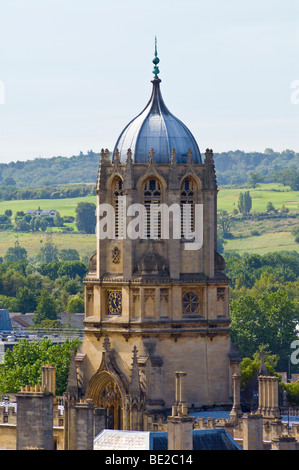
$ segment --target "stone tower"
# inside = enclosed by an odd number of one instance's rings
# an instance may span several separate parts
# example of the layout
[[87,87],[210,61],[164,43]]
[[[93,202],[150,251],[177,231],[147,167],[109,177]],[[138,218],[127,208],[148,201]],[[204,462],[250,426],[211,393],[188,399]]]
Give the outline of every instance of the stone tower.
[[[152,92],[149,102],[142,112],[126,126],[118,139],[111,157],[109,150],[102,150],[97,181],[97,200],[98,212],[97,251],[90,261],[90,269],[85,281],[85,337],[80,353],[77,357],[78,379],[82,395],[93,400],[95,406],[107,408],[107,427],[127,429],[147,429],[149,421],[171,409],[175,396],[173,377],[177,369],[186,372],[185,401],[194,408],[232,404],[232,375],[239,371],[239,362],[232,350],[229,333],[229,281],[225,273],[224,260],[217,251],[217,187],[212,150],[207,149],[203,160],[197,144],[189,129],[168,110],[161,95],[157,51],[155,51]],[[171,210],[162,214],[161,205]]]

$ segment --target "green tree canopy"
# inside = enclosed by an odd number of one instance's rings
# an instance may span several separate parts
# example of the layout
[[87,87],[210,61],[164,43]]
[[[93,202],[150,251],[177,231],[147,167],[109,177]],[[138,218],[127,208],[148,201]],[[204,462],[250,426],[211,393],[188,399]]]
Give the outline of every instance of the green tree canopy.
[[79,295],[73,295],[75,296],[71,296],[68,302],[67,307],[67,312],[70,313],[84,313],[84,299]]
[[44,289],[41,293],[35,312],[34,311],[35,315],[33,319],[35,325],[39,324],[42,320],[57,320],[58,308],[57,302],[52,295],[45,290]]
[[46,364],[50,364],[56,368],[56,395],[62,395],[66,390],[69,366],[72,348],[74,347],[76,352],[80,343],[79,339],[67,340],[63,343],[53,344],[49,338],[44,338],[40,341],[35,341],[21,340],[14,346],[12,350],[7,350],[4,356],[4,360],[0,370],[0,393],[15,393],[19,391],[22,386],[29,385],[41,384],[41,367]]
[[59,256],[60,260],[65,261],[71,261],[80,260],[80,257],[78,251],[75,249],[67,248],[69,249],[63,249],[59,252]]
[[246,215],[248,215],[249,214],[252,207],[252,199],[248,190],[243,193],[243,192],[240,193],[238,201],[238,208],[241,214]]
[[12,262],[17,261],[24,259],[26,259],[27,255],[27,253],[26,249],[20,246],[18,242],[16,242],[14,247],[9,247],[4,257],[4,261]]
[[36,297],[27,286],[25,286],[18,291],[16,298],[18,307],[18,311],[23,314],[30,313],[34,312],[37,306],[37,302]]
[[56,246],[51,239],[52,238],[48,238],[46,242],[41,248],[39,253],[38,254],[38,259],[42,262],[49,263],[54,261],[58,261],[58,250]]
[[94,234],[96,225],[96,205],[92,203],[84,202],[79,202],[76,208],[76,222],[78,230],[85,232],[89,234]]
[[248,294],[239,297],[231,300],[230,310],[231,322],[231,332],[232,340],[237,347],[239,352],[242,357],[252,357],[256,350],[263,345],[268,345],[270,351],[279,356],[279,366],[285,370],[287,366],[292,341],[297,338],[296,326],[298,321],[297,314],[296,303],[290,299],[287,292],[281,288],[274,292],[268,292],[257,299]]

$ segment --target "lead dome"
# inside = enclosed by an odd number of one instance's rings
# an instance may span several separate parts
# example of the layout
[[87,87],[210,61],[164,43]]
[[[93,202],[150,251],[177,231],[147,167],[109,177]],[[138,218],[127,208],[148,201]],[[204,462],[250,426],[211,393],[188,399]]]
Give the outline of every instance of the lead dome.
[[132,150],[132,158],[134,163],[147,163],[149,158],[149,152],[152,147],[155,153],[155,162],[161,164],[167,164],[170,162],[172,149],[175,148],[177,163],[187,163],[187,156],[189,149],[191,150],[193,163],[198,164],[202,164],[201,154],[195,138],[185,124],[172,114],[166,106],[162,97],[160,86],[161,81],[158,77],[159,70],[157,66],[159,60],[156,52],[153,62],[155,66],[153,71],[154,75],[152,93],[149,101],[143,111],[132,120],[129,123],[123,130],[117,140],[113,154],[118,149],[121,163],[125,163],[128,149]]

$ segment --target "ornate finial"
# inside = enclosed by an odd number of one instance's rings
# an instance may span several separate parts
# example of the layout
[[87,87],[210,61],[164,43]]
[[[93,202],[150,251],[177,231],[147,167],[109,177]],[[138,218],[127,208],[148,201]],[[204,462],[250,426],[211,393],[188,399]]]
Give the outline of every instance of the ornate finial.
[[153,148],[151,148],[149,153],[150,157],[150,161],[153,161],[154,159],[155,153]]
[[137,353],[138,351],[136,345],[135,345],[133,349],[132,367],[131,372],[131,378],[129,387],[129,391],[131,400],[140,400],[141,396],[140,375],[139,377],[138,358]]
[[190,148],[189,147],[187,154],[187,161],[189,165],[192,163],[192,152]]
[[127,151],[127,162],[132,162],[132,150],[129,148]]
[[108,149],[106,147],[105,152],[105,160],[108,164],[110,161],[110,153]]
[[158,75],[160,72],[158,65],[160,61],[157,54],[157,39],[155,36],[155,56],[152,62],[153,62],[155,66],[153,70],[154,77],[158,79]]
[[120,159],[120,153],[118,148],[116,148],[114,152],[114,162],[115,162],[119,163]]
[[100,155],[101,157],[102,162],[105,158],[105,151],[102,147]]
[[213,158],[213,150],[211,149],[206,149],[205,156],[207,160],[211,160],[212,162]]

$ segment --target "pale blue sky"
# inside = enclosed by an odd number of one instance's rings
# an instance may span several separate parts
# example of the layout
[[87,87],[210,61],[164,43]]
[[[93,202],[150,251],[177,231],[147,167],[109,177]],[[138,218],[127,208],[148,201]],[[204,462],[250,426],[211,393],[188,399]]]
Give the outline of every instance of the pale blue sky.
[[202,152],[208,147],[217,152],[232,150],[261,151],[268,147],[279,151],[288,148],[299,152],[299,105],[291,102],[291,83],[299,79],[299,0],[291,0],[59,0],[2,0],[0,15],[0,81],[5,85],[5,103],[0,105],[0,162],[32,159],[36,157],[71,156],[90,149],[99,152],[102,147],[112,149],[119,134],[125,125],[142,110],[150,98],[155,34],[157,35],[162,95],[169,109],[189,127],[196,139]]

